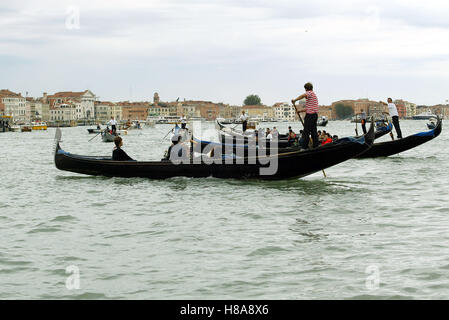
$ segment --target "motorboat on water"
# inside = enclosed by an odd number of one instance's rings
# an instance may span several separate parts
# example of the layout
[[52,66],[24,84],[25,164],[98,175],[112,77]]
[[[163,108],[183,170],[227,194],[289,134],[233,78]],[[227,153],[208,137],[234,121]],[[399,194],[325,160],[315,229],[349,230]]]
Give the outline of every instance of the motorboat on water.
[[47,130],[47,123],[42,121],[34,121],[32,122],[31,123],[31,129],[34,130]]
[[430,120],[432,118],[437,118],[437,115],[434,114],[429,110],[425,112],[423,112],[412,117],[413,120]]

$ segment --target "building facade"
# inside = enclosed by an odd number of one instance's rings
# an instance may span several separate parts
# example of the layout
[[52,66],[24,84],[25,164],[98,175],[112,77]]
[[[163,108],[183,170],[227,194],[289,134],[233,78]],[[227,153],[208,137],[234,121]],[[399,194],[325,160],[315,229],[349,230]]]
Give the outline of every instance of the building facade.
[[0,92],[0,99],[1,107],[3,115],[12,116],[13,121],[17,123],[24,123],[27,121],[26,114],[26,98],[22,97],[21,93],[15,93],[7,89],[2,89]]
[[58,104],[54,105],[54,107],[50,109],[50,122],[61,124],[62,123],[68,124],[72,121],[76,121],[78,119],[77,116],[76,107],[74,104],[64,103],[60,103],[62,104]]
[[273,118],[275,118],[275,112],[273,107],[269,107],[264,105],[245,105],[241,107],[241,111],[245,111],[245,112],[249,117],[251,119],[258,119],[269,120]]
[[273,105],[273,110],[274,118],[278,120],[279,121],[294,121],[298,119],[297,113],[294,107],[288,103],[286,102],[280,102],[282,103],[277,103]]
[[52,95],[48,95],[44,92],[44,98],[49,104],[51,109],[58,105],[65,103],[75,105],[76,111],[76,116],[77,120],[95,120],[95,102],[97,98],[90,90],[86,90],[82,92],[73,92],[69,91],[63,92],[58,92]]
[[129,102],[125,101],[127,102],[121,102],[117,104],[121,106],[122,113],[121,120],[146,120],[148,116],[149,110],[149,103],[147,102]]

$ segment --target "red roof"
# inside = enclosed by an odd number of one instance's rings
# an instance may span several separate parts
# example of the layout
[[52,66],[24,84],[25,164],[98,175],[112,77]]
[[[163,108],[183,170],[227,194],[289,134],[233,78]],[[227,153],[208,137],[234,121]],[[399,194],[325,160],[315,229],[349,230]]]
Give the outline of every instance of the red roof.
[[88,90],[86,90],[82,92],[74,92],[70,91],[62,92],[58,92],[52,95],[48,95],[48,98],[53,98],[64,97],[69,98],[80,97],[85,94]]
[[1,90],[0,91],[0,96],[5,97],[22,97],[20,93],[18,94],[11,91],[7,89],[3,89]]

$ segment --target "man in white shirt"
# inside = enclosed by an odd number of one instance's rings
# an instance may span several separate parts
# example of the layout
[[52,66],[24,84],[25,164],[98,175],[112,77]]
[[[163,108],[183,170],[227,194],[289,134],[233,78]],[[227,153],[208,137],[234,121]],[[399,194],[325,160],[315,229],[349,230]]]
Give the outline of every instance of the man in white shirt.
[[388,107],[389,115],[391,116],[393,124],[395,128],[397,134],[397,138],[400,139],[402,139],[402,134],[399,123],[399,117],[397,109],[395,105],[392,100],[392,98],[388,98],[388,103],[387,103],[380,101],[381,104],[389,106]]
[[111,119],[108,124],[111,125],[113,135],[114,134],[116,133],[116,128],[117,122],[112,115]]
[[242,122],[242,128],[243,132],[245,132],[247,128],[247,126],[248,116],[246,115],[244,109],[242,112],[242,116],[241,114],[240,119]]
[[181,128],[184,129],[186,128],[186,118],[184,114],[183,113],[180,119],[181,124]]

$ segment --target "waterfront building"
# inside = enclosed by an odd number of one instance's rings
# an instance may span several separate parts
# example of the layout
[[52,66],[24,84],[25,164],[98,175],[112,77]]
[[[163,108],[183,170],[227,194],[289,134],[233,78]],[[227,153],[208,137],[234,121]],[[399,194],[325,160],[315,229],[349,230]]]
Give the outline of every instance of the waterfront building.
[[229,119],[235,119],[240,117],[242,108],[241,106],[236,106],[225,104],[223,104],[219,106],[219,112],[220,118]]
[[392,102],[396,105],[396,106],[398,113],[399,118],[405,118],[407,115],[405,103],[406,102],[401,99],[397,99]]
[[334,120],[336,117],[335,113],[332,107],[333,106],[319,106],[319,108],[318,117],[320,118],[324,116],[328,119],[330,120]]
[[11,91],[7,89],[2,89],[0,92],[0,111],[4,115],[8,116],[12,116],[13,121],[17,123],[25,123],[27,119],[26,118],[26,98],[22,97],[21,93],[16,93]]
[[365,98],[364,99],[350,100],[341,100],[333,102],[331,106],[335,117],[336,117],[335,111],[336,105],[342,105],[351,107],[353,111],[353,114],[359,114],[364,111],[368,117],[372,116],[376,117],[380,116],[383,112],[387,112],[388,110],[386,106],[382,104],[377,101],[373,101]]
[[416,104],[411,103],[407,101],[405,101],[401,99],[395,99],[394,102],[398,110],[399,117],[402,118],[411,118],[417,114],[416,111]]
[[86,90],[81,92],[71,92],[73,91],[58,92],[52,95],[47,95],[44,92],[44,97],[49,103],[51,109],[58,105],[65,103],[71,104],[75,105],[76,112],[75,112],[77,120],[94,120],[95,116],[95,112],[94,108],[95,102],[97,98],[90,90]]
[[271,107],[263,105],[245,105],[241,107],[241,111],[245,111],[245,112],[249,117],[251,119],[269,120],[275,117],[274,107]]
[[116,112],[117,106],[115,103],[107,101],[96,101],[94,105],[94,108],[95,120],[100,123],[107,123],[111,118],[113,116],[115,120],[120,121],[121,117],[121,112]]
[[49,107],[48,103],[44,103],[43,99],[41,98],[36,99],[32,98],[26,98],[26,122],[38,121],[42,121],[46,122],[50,120],[50,114]]
[[72,122],[77,120],[77,111],[76,113],[77,108],[75,104],[69,102],[67,103],[62,103],[54,105],[50,110],[50,122],[51,122],[58,125],[70,125]]
[[122,111],[122,115],[121,119],[124,120],[146,120],[148,116],[149,108],[149,103],[147,102],[132,102],[124,101],[126,102],[122,102],[116,103],[121,106]]
[[[297,113],[294,107],[290,104],[286,102],[281,102],[279,103],[275,103],[273,106],[273,110],[274,118],[280,121],[295,121],[299,119],[297,115]],[[306,103],[302,101],[297,105],[303,106]]]

